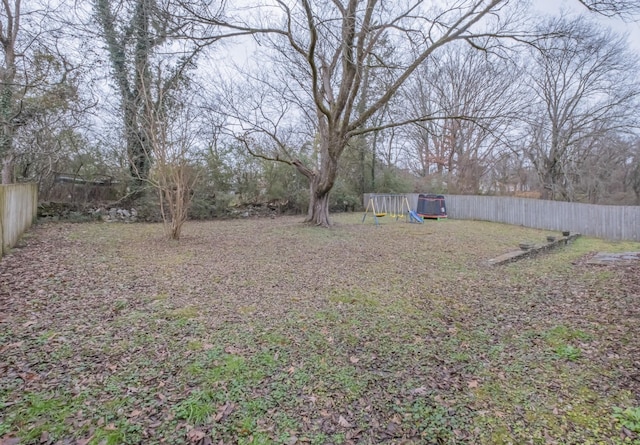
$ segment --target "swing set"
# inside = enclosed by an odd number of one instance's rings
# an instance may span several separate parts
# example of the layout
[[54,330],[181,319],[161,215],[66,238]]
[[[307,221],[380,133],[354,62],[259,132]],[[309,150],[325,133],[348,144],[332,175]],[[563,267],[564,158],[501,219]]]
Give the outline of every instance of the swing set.
[[406,195],[382,194],[378,195],[370,195],[369,201],[367,205],[366,210],[363,216],[362,222],[364,222],[370,211],[376,225],[380,225],[378,218],[388,216],[396,220],[410,216],[411,209]]

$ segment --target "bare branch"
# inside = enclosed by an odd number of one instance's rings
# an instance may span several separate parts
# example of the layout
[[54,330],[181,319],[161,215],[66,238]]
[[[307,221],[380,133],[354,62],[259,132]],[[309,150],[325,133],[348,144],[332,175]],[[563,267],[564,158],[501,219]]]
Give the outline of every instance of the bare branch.
[[640,4],[634,0],[577,0],[590,11],[608,17],[613,17],[618,16],[624,18],[630,18],[640,12]]

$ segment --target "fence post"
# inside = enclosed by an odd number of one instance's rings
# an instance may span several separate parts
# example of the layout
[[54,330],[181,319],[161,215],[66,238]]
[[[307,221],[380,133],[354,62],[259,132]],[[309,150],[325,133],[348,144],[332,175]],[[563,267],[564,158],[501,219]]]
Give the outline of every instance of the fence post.
[[37,195],[38,187],[37,183],[21,183],[15,184],[0,185],[0,259],[17,242],[24,232],[36,222],[37,214],[37,205],[38,199]]
[[38,185],[37,183],[33,183],[31,184],[32,188],[32,224],[33,224],[37,223],[38,205]]

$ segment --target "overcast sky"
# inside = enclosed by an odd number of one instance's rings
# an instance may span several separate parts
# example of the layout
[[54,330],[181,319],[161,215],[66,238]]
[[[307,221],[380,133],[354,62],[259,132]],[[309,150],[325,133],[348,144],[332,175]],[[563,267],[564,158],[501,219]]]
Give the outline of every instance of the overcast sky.
[[[610,19],[604,17],[599,19],[602,23],[614,31],[629,34],[629,40],[630,46],[638,52],[640,52],[640,17],[636,18],[636,22],[626,22],[618,18]],[[580,4],[577,0],[535,0],[534,5],[541,13],[556,14],[563,10],[571,12],[586,13],[586,8]]]

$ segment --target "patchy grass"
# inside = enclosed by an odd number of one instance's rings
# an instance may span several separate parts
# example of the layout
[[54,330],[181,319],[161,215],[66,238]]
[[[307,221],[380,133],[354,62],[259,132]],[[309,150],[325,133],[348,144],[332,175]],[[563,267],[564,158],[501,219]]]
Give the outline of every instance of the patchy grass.
[[0,263],[0,439],[18,437],[25,443],[120,444],[124,443],[333,444],[375,443],[572,444],[638,444],[640,393],[640,268],[588,267],[582,260],[595,251],[621,252],[640,249],[640,245],[581,238],[572,245],[549,254],[499,267],[486,266],[489,259],[517,247],[522,240],[544,240],[548,232],[490,223],[448,220],[417,225],[384,221],[380,227],[360,223],[361,215],[342,215],[331,230],[305,226],[296,218],[187,223],[181,242],[165,243],[161,225],[49,224],[36,227],[22,245]]

